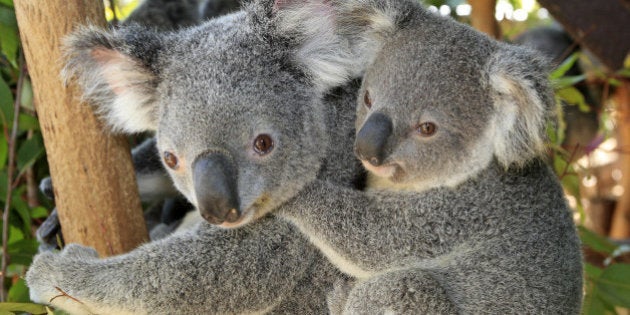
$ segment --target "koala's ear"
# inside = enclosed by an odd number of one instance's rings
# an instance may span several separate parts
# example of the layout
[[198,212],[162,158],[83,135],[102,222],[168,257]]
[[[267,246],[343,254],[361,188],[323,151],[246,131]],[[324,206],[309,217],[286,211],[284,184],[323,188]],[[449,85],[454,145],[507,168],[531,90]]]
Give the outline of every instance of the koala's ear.
[[156,63],[157,56],[161,46],[159,39],[156,34],[139,27],[133,27],[112,31],[107,31],[91,27],[84,27],[68,37],[65,43],[65,66],[61,74],[66,81],[75,78],[82,89],[83,97],[93,105],[96,111],[108,124],[114,132],[124,132],[131,133],[155,130],[157,125],[157,115],[156,88],[158,80],[157,71],[151,67]]
[[494,148],[497,159],[506,168],[512,165],[520,166],[533,158],[542,156],[545,152],[546,132],[546,124],[554,113],[555,103],[551,86],[548,79],[548,64],[547,60],[532,52],[520,47],[514,47],[506,45],[491,57],[488,66],[488,76],[491,95],[497,113],[494,122],[495,131],[494,136]]
[[339,85],[352,78],[357,77],[363,72],[366,62],[369,58],[364,50],[371,52],[378,49],[377,44],[373,40],[378,41],[380,35],[392,28],[394,24],[389,12],[385,9],[386,5],[376,1],[346,0],[276,0],[268,2],[272,7],[270,12],[277,29],[281,36],[296,39],[298,48],[295,53],[297,61],[313,79],[317,85],[325,89]]

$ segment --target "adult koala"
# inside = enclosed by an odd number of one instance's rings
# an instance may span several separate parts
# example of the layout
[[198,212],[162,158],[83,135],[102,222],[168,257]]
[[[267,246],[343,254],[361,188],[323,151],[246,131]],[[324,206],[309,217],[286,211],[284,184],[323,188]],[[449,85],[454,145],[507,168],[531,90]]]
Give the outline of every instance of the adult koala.
[[[339,37],[346,39],[366,71],[359,99],[355,152],[376,179],[371,181],[371,192],[362,192],[319,180],[310,183],[290,201],[281,206],[279,214],[294,224],[341,270],[359,279],[356,285],[338,290],[335,297],[336,307],[346,313],[495,313],[579,313],[582,293],[582,269],[579,242],[563,192],[554,174],[543,161],[545,125],[554,107],[553,94],[546,79],[546,62],[527,50],[494,41],[459,23],[431,14],[414,1],[397,0],[312,1],[309,7],[286,2],[280,18],[290,24],[308,21],[334,16]],[[238,203],[229,180],[223,180],[210,195],[221,195],[209,203],[212,210],[205,217],[225,226],[241,226],[268,210]],[[186,180],[176,178],[183,190],[192,194],[195,187],[182,185]]]
[[[220,201],[269,210],[278,206],[316,178],[328,179],[348,187],[361,168],[351,152],[355,112],[353,107],[357,87],[352,85],[328,91],[350,77],[337,64],[352,59],[332,34],[331,21],[321,20],[318,28],[302,29],[285,24],[276,18],[283,9],[272,1],[257,1],[247,6],[245,11],[208,22],[200,26],[166,34],[135,26],[109,31],[86,28],[76,34],[69,43],[66,77],[76,76],[86,95],[114,130],[128,132],[156,130],[158,146],[178,186],[206,217],[216,216],[230,225],[234,213],[217,213],[210,205]],[[60,253],[42,253],[36,257],[26,276],[32,299],[78,314],[92,313],[113,314],[303,313],[326,313],[325,294],[331,290],[333,282],[345,278],[289,223],[262,214],[257,223],[238,230],[224,230],[203,222],[195,228],[140,247],[129,254],[100,260],[91,249],[71,244]],[[238,199],[224,200],[215,191],[226,181],[230,181],[229,192],[239,191]],[[313,49],[323,38],[329,39],[327,49]],[[330,56],[328,48],[337,51],[337,57]]]

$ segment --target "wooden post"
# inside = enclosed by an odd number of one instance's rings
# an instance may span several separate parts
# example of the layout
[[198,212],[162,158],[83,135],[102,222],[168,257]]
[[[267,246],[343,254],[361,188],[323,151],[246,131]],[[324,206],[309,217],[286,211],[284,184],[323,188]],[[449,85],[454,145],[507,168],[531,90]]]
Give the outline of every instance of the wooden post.
[[80,101],[78,89],[74,84],[65,87],[59,75],[63,63],[61,49],[62,39],[79,24],[90,23],[105,26],[103,2],[99,0],[15,0],[14,5],[29,72],[32,80],[38,116],[40,121],[55,191],[55,200],[66,243],[78,243],[93,247],[103,256],[111,256],[129,251],[148,239],[130,157],[129,146],[125,138],[108,135],[90,107]]
[[499,25],[495,18],[496,0],[469,0],[468,2],[471,6],[472,9],[471,14],[471,25],[476,29],[496,39],[501,39],[502,36]]
[[619,239],[621,240],[630,238],[630,80],[623,80],[621,86],[617,87],[616,95],[616,99],[618,111],[618,148],[621,150],[619,164],[623,175],[619,184],[623,187],[624,192],[618,199],[616,208],[614,212],[609,236],[614,239]]

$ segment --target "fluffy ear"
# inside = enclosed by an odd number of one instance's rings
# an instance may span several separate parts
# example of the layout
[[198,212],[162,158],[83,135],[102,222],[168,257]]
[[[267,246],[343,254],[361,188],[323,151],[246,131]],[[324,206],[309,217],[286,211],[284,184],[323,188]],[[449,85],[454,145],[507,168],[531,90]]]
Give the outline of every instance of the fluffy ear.
[[94,106],[97,113],[109,124],[113,131],[131,133],[155,130],[157,125],[157,116],[156,87],[158,80],[156,70],[152,68],[156,61],[161,45],[157,35],[139,27],[129,27],[124,29],[112,31],[106,31],[91,27],[84,27],[68,37],[65,43],[65,66],[61,74],[66,81],[75,78],[81,87],[84,99],[88,100]]
[[396,17],[385,1],[337,0],[274,0],[272,12],[280,35],[296,39],[298,44],[296,55],[297,62],[303,66],[313,79],[317,85],[325,89],[339,85],[347,80],[358,76],[363,72],[366,62],[379,47],[378,43],[381,39],[382,35],[393,30]]
[[513,47],[505,45],[491,58],[488,67],[488,77],[491,94],[497,114],[494,123],[496,128],[494,144],[495,154],[500,163],[507,168],[512,164],[519,166],[536,157],[540,157],[545,152],[546,132],[546,124],[554,113],[555,104],[552,89],[548,80],[548,65],[547,60],[528,50],[518,47]]

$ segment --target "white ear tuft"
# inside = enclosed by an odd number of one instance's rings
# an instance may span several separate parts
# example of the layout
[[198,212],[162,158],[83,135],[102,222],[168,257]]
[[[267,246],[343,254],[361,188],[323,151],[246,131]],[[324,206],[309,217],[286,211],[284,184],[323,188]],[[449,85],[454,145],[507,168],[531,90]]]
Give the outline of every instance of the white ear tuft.
[[155,97],[156,75],[139,60],[126,52],[130,49],[129,43],[123,43],[116,33],[111,33],[93,28],[84,28],[67,39],[66,46],[66,65],[61,74],[67,80],[75,77],[82,89],[84,99],[88,100],[95,107],[95,111],[105,120],[114,132],[121,132],[132,133],[155,130],[157,117],[157,106]]
[[495,155],[501,164],[507,168],[513,164],[520,166],[532,159],[542,156],[545,152],[546,130],[546,123],[553,114],[554,102],[553,93],[547,78],[547,61],[532,53],[521,48],[501,46],[503,48],[490,59],[488,70],[491,93],[496,111],[494,125],[496,129],[494,145]]
[[342,84],[353,77],[353,69],[356,69],[356,60],[352,55],[347,43],[336,31],[334,8],[326,0],[304,1],[277,0],[275,5],[278,30],[282,35],[295,38],[298,44],[298,48],[295,54],[296,61],[305,68],[307,72],[312,78],[316,86],[322,90],[326,90],[332,87]]

